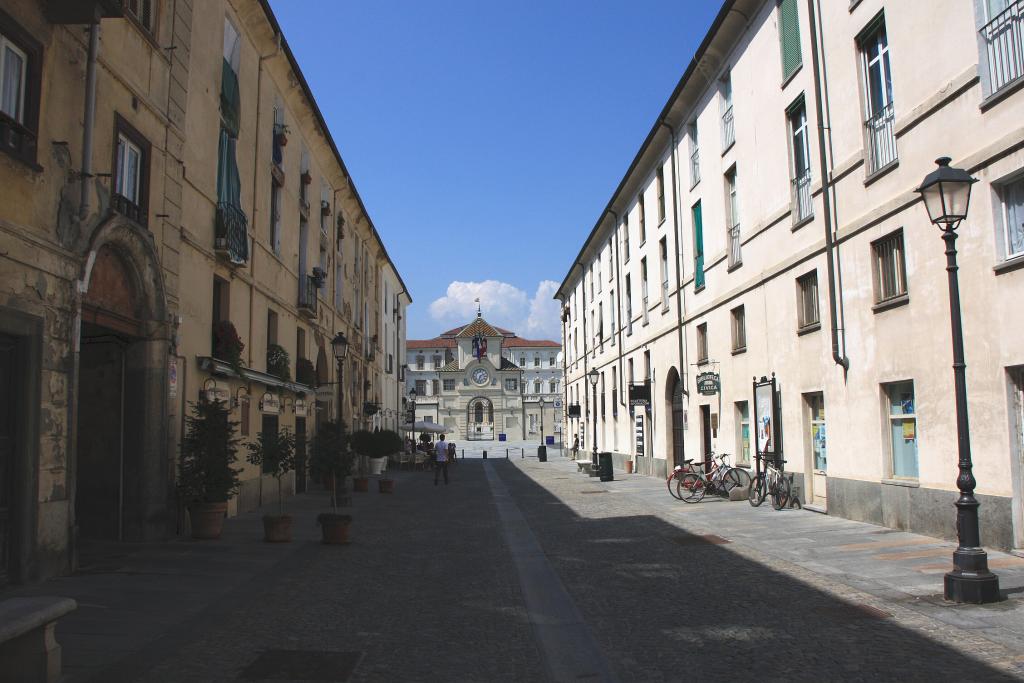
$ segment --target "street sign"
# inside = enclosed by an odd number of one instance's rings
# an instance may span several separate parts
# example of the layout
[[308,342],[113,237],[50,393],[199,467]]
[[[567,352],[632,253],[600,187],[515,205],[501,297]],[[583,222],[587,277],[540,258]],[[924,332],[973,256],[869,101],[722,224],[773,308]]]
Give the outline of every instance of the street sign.
[[704,372],[697,375],[696,381],[698,393],[702,395],[713,395],[717,394],[720,388],[720,377],[718,373],[714,372]]
[[553,404],[555,409],[560,409],[562,406],[562,402],[560,399],[556,399]]

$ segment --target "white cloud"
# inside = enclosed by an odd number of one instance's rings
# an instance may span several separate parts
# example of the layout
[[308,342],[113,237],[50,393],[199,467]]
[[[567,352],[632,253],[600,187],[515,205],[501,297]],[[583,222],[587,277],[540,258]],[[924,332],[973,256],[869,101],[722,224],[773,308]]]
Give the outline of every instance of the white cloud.
[[558,302],[551,298],[559,285],[551,280],[541,280],[531,300],[525,291],[508,283],[492,280],[478,282],[453,281],[448,287],[444,296],[432,302],[429,306],[430,315],[441,327],[439,331],[470,322],[476,314],[477,304],[475,300],[479,298],[484,316],[491,324],[511,330],[526,338],[544,338],[558,341],[561,337]]

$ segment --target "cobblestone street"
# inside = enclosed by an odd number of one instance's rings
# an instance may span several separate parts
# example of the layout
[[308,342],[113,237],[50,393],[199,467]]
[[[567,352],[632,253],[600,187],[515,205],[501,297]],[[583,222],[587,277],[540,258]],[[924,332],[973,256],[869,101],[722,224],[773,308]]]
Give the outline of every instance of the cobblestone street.
[[[1022,569],[1011,562],[999,570],[1010,599],[989,607],[946,607],[931,598],[941,590],[941,573],[917,572],[919,589],[907,582],[902,593],[888,578],[907,574],[906,562],[937,563],[929,554],[889,561],[887,573],[873,578],[857,547],[830,553],[821,548],[878,543],[880,548],[895,548],[899,533],[816,514],[710,501],[692,507],[671,499],[659,480],[636,476],[603,483],[580,474],[569,460],[504,459],[464,459],[452,467],[450,486],[435,486],[428,472],[397,472],[395,494],[354,494],[352,545],[342,547],[321,546],[314,519],[327,503],[321,491],[291,499],[297,538],[287,547],[263,544],[257,514],[230,520],[221,543],[184,541],[133,547],[116,546],[81,573],[17,592],[74,596],[81,604],[58,626],[68,681],[224,681],[247,680],[385,681],[682,680],[944,680],[1005,681],[1021,679]],[[831,568],[834,557],[847,557],[845,574]],[[771,553],[773,532],[786,549]],[[928,540],[898,539],[923,548]]]

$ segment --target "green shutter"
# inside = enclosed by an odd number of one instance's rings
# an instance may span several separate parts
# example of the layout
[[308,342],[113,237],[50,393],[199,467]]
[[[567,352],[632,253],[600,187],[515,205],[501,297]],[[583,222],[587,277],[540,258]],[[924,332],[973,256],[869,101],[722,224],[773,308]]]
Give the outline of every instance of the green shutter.
[[779,26],[782,56],[783,78],[789,78],[802,63],[799,22],[799,16],[797,8],[797,0],[779,0]]
[[701,204],[698,202],[692,209],[693,214],[694,234],[694,257],[695,263],[694,286],[696,290],[705,287],[703,237]]

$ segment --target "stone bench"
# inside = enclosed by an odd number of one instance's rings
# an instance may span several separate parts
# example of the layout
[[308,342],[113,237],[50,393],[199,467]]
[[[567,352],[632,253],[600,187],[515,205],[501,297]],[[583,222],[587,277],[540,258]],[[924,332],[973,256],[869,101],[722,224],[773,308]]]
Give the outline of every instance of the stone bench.
[[12,598],[0,601],[0,683],[55,683],[61,676],[61,649],[55,638],[54,630],[58,619],[76,609],[78,604],[73,599],[54,596]]

